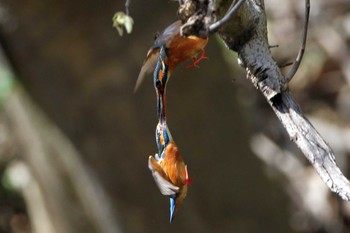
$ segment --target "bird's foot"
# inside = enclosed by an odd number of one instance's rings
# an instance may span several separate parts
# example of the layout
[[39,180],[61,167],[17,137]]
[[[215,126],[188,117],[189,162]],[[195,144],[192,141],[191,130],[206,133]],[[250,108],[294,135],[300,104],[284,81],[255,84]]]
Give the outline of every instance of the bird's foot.
[[194,58],[192,63],[184,68],[185,69],[193,67],[195,67],[199,68],[199,67],[198,63],[202,60],[204,59],[208,59],[208,56],[207,58],[206,53],[204,49],[203,48],[201,55],[200,54],[199,58]]
[[185,185],[191,185],[192,181],[191,177],[190,179],[188,173],[187,164],[185,167],[186,176],[185,181]]

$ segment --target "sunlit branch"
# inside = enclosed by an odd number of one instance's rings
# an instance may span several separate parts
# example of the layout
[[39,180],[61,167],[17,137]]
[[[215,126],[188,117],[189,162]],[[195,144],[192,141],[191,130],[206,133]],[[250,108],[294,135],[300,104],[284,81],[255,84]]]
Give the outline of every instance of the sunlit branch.
[[286,80],[289,82],[294,76],[299,67],[304,54],[307,36],[308,26],[309,18],[310,6],[310,2],[309,0],[305,0],[305,18],[303,30],[301,46],[293,66],[287,76],[286,75]]
[[221,26],[228,21],[231,17],[237,10],[245,0],[239,0],[235,5],[230,8],[223,18],[218,21],[214,23],[209,26],[209,32],[214,32]]

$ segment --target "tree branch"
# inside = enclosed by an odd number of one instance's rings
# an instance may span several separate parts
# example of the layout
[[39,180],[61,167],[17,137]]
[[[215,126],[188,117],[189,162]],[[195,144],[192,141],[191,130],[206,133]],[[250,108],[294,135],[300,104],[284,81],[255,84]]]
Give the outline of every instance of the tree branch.
[[[301,110],[292,97],[290,93],[286,91],[277,96],[271,100],[268,101],[270,105],[286,130],[293,142],[299,147],[306,157],[314,167],[322,179],[332,191],[338,194],[345,200],[350,201],[350,184],[347,178],[342,173],[336,164],[333,152],[332,150],[309,121],[303,114]],[[262,94],[266,97],[265,93]]]
[[[238,27],[227,27],[222,29],[223,38],[229,48],[237,51],[242,65],[247,71],[247,76],[265,97],[289,135],[291,140],[298,146],[330,189],[339,195],[345,200],[350,201],[350,183],[342,173],[335,163],[334,155],[331,149],[307,118],[306,118],[288,90],[285,78],[273,59],[269,50],[267,37],[266,22],[263,1],[250,0],[239,9],[236,17],[244,21],[254,19],[256,27],[252,29],[241,28],[239,24],[234,25]],[[252,36],[248,39],[245,37],[236,37],[232,38],[230,35],[236,35],[236,30],[248,33]],[[233,17],[232,21],[237,20]]]
[[229,20],[232,15],[233,15],[243,2],[245,0],[240,0],[232,6],[225,15],[224,17],[214,23],[209,26],[209,32],[214,32],[225,23]]
[[309,17],[310,7],[310,0],[305,0],[305,18],[302,36],[301,46],[299,50],[298,54],[293,65],[293,66],[290,71],[286,77],[286,78],[288,81],[288,82],[293,78],[299,67],[304,54],[306,43],[308,28]]
[[[267,101],[286,130],[291,140],[298,146],[326,184],[327,184],[331,191],[335,192],[345,200],[350,201],[350,183],[342,173],[335,163],[334,155],[331,149],[310,122],[304,115],[292,96],[288,89],[287,80],[282,74],[280,69],[271,55],[267,35],[266,17],[263,0],[246,0],[230,19],[230,20],[219,28],[218,33],[230,49],[238,53],[239,63],[247,70],[247,78],[251,80],[255,87],[259,89]],[[232,2],[227,0],[218,1],[217,17],[222,18],[227,11]]]

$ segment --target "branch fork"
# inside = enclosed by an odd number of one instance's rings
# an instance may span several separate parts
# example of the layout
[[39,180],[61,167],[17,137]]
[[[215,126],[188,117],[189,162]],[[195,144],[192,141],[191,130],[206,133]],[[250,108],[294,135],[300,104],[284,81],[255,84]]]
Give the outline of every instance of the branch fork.
[[[350,184],[348,180],[342,173],[336,164],[333,151],[302,112],[300,108],[293,98],[288,88],[288,83],[294,75],[300,63],[305,47],[308,13],[310,6],[309,0],[305,0],[306,6],[306,20],[304,26],[304,30],[302,41],[302,45],[294,65],[289,74],[285,77],[271,55],[267,37],[266,17],[263,0],[245,0],[241,7],[237,8],[236,12],[230,16],[228,21],[223,23],[218,29],[218,33],[229,49],[238,53],[239,60],[239,64],[244,67],[247,72],[247,77],[253,84],[264,96],[287,132],[291,140],[297,145],[331,191],[336,193],[346,201],[350,201]],[[215,12],[217,18],[224,18],[226,13],[232,9],[231,5],[234,5],[241,0],[232,2],[227,0],[217,0]],[[202,20],[208,16],[203,13],[202,17],[193,17],[183,11],[179,11],[180,19],[184,20],[191,19],[187,25],[201,25],[209,31],[210,26],[204,22],[198,23],[193,19]],[[214,1],[186,0],[183,4],[190,4],[190,2],[207,2],[207,6],[214,5],[209,3]],[[186,33],[198,32],[200,33],[206,30],[197,30],[195,26]],[[192,11],[196,13],[214,11],[211,9],[200,11]],[[211,20],[205,19],[209,22],[213,22]]]

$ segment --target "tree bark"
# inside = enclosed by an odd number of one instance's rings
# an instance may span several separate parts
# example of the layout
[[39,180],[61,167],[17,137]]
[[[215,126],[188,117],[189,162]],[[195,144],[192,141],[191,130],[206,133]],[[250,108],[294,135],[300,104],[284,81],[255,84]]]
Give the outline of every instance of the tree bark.
[[[256,88],[260,90],[273,110],[287,132],[290,138],[301,150],[330,189],[345,200],[350,201],[350,183],[342,173],[336,164],[332,150],[313,126],[309,120],[305,117],[300,108],[293,98],[288,88],[288,84],[280,69],[274,60],[270,52],[267,34],[266,18],[263,0],[246,0],[230,20],[220,28],[218,32],[228,48],[238,53],[238,62],[247,72],[247,76]],[[238,2],[224,1],[218,1],[217,17],[221,19],[231,4]]]

